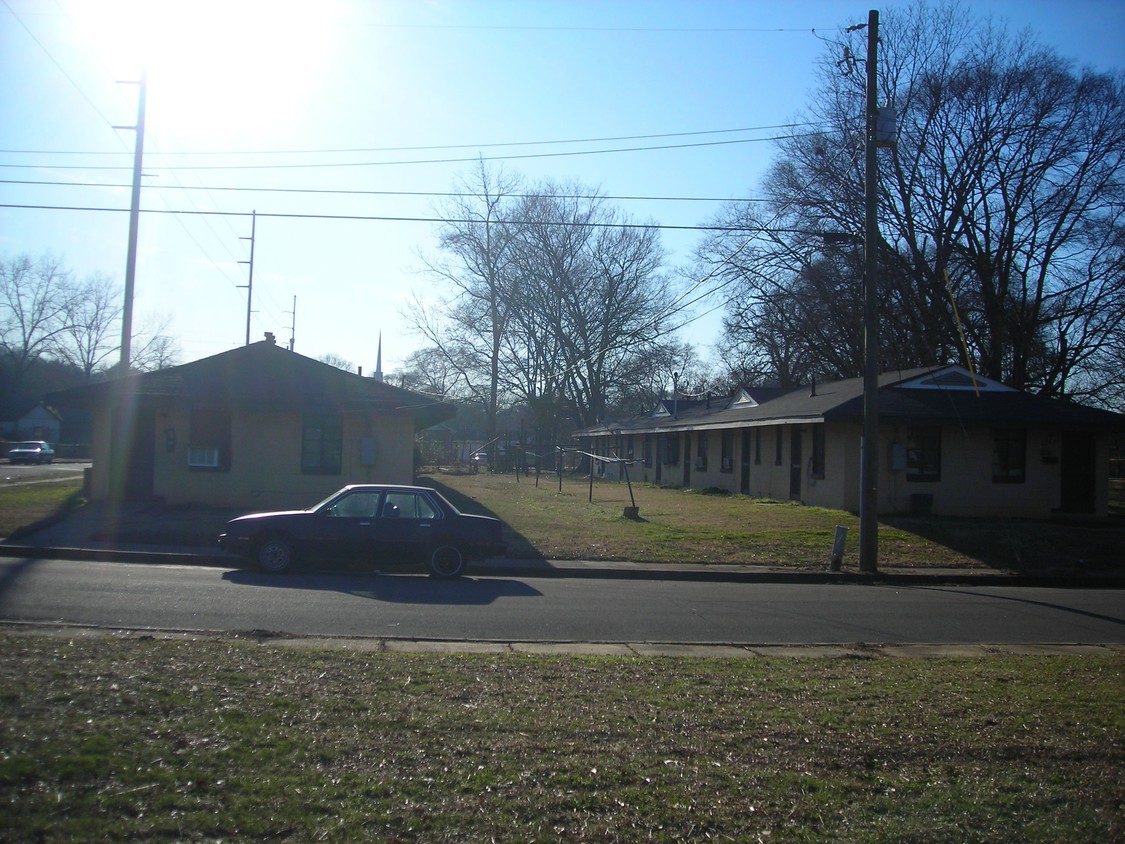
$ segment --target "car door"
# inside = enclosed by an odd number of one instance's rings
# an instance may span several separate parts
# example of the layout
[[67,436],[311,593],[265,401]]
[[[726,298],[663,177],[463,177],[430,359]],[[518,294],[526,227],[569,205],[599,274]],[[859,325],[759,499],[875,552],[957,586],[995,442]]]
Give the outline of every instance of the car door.
[[370,559],[373,540],[377,530],[376,522],[381,505],[383,493],[379,490],[354,490],[334,501],[324,512],[324,517],[318,525],[317,536],[307,543],[312,547],[321,546],[325,555],[333,558],[366,561]]
[[403,491],[389,490],[386,494],[377,521],[378,546],[376,556],[390,563],[421,558],[429,544],[435,529],[435,522],[441,517],[441,513],[424,493],[413,491]]

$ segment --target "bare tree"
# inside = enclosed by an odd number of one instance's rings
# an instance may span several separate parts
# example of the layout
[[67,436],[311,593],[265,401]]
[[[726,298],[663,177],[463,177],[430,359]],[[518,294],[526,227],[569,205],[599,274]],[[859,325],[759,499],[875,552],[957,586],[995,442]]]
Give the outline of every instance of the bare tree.
[[59,340],[66,330],[75,295],[70,275],[57,257],[45,255],[34,261],[26,254],[0,261],[0,351],[5,369],[6,395],[0,397],[4,399],[19,393],[30,369],[40,357],[49,356],[56,351]]
[[501,403],[501,354],[511,317],[512,298],[508,268],[515,227],[504,219],[519,180],[502,172],[491,172],[481,160],[471,181],[459,185],[458,196],[441,212],[445,221],[438,234],[443,259],[427,264],[432,277],[448,286],[451,292],[432,308],[417,299],[407,315],[414,327],[458,374],[469,396],[476,398],[485,410],[488,440],[496,435],[496,416]]
[[[523,355],[513,355],[513,365],[532,362],[542,388],[560,391],[576,424],[583,427],[599,422],[627,384],[622,380],[632,361],[645,358],[660,340],[665,319],[675,312],[670,281],[663,272],[664,254],[656,227],[632,223],[587,189],[576,186],[560,188],[549,183],[521,203],[518,255],[519,297],[525,330]],[[523,371],[524,383],[530,384],[529,372]]]
[[83,379],[89,384],[97,370],[104,367],[107,361],[120,347],[121,292],[110,277],[98,274],[89,277],[78,285],[74,296],[68,300],[64,322],[64,330],[59,336],[56,346],[58,355],[82,372]]
[[[1076,69],[1025,33],[1013,36],[1002,27],[974,19],[962,6],[920,4],[886,14],[880,34],[880,91],[898,107],[898,147],[880,157],[880,298],[884,329],[881,356],[885,366],[964,361],[990,376],[1045,395],[1098,395],[1107,388],[1104,360],[1120,340],[1125,303],[1122,224],[1125,160],[1125,85],[1121,74]],[[826,253],[811,240],[814,232],[858,233],[863,229],[862,158],[864,76],[861,69],[839,61],[840,55],[862,55],[861,32],[835,43],[822,64],[822,83],[809,117],[827,132],[789,138],[766,185],[773,204],[756,218],[770,233],[728,267],[740,300],[752,306],[731,320],[728,336],[757,325],[780,294],[823,321],[842,305],[847,311],[862,280],[854,267],[837,263],[835,283],[811,285],[810,267]],[[730,238],[711,240],[703,254],[714,261],[730,246]],[[794,340],[804,356],[825,349],[825,338],[810,336],[806,343]],[[859,322],[851,327],[849,347],[858,346]]]
[[452,365],[447,355],[437,348],[430,347],[417,350],[407,357],[401,370],[392,376],[399,381],[399,386],[444,400],[464,399],[457,392],[460,380],[460,370]]
[[166,315],[162,317],[146,319],[144,326],[134,337],[132,347],[132,368],[141,371],[153,371],[178,365],[180,357],[180,348],[170,333],[170,317]]
[[351,361],[336,353],[328,353],[318,357],[317,360],[321,362],[348,372],[356,372],[356,365]]

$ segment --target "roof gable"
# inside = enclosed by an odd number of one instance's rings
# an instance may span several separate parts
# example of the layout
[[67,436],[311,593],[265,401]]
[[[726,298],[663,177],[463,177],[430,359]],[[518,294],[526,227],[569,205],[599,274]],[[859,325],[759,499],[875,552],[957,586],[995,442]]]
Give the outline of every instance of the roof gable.
[[997,381],[985,378],[960,366],[949,366],[938,370],[930,372],[920,377],[913,378],[896,385],[900,389],[968,390],[975,392],[1016,392],[1016,390]]

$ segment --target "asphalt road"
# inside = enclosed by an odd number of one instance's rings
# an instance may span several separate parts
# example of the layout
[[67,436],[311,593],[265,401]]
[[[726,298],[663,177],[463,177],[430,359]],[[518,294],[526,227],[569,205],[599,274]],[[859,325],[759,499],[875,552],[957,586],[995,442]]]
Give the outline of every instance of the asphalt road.
[[5,460],[0,466],[0,482],[6,485],[16,485],[41,482],[57,481],[73,478],[81,478],[83,470],[92,466],[91,462],[55,462],[44,465],[10,464]]
[[447,582],[414,575],[267,575],[241,570],[41,559],[0,561],[0,621],[75,624],[120,628],[230,632],[267,631],[294,635],[529,642],[648,642],[753,644],[874,643],[1052,643],[1125,644],[1125,591],[988,587],[701,583],[678,581],[473,577]]

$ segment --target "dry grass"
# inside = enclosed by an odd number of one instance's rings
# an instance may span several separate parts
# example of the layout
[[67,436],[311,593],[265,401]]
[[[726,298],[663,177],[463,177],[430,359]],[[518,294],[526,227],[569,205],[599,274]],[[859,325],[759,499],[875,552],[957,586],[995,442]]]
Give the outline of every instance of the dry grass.
[[173,641],[131,636],[88,638],[0,634],[0,799],[4,807],[1,841],[333,840],[440,841],[1109,841],[1124,835],[1122,660],[1114,656],[1036,657],[992,656],[981,659],[766,659],[732,660],[373,654],[303,651],[233,640]]
[[23,484],[0,488],[0,537],[12,536],[46,518],[57,517],[84,503],[81,495],[82,483],[81,478],[53,482],[42,482],[31,484]]
[[[626,519],[622,513],[631,500],[625,483],[595,482],[591,499],[588,478],[564,476],[561,492],[556,476],[543,476],[536,487],[534,479],[505,474],[434,474],[421,480],[440,489],[465,510],[495,514],[510,527],[511,556],[562,559],[601,559],[658,562],[747,564],[823,570],[827,562],[837,524],[849,528],[844,566],[858,564],[858,518],[850,513],[781,502],[638,484],[632,486],[641,519]],[[1118,519],[1085,523],[1020,520],[986,520],[894,517],[882,520],[879,530],[879,560],[882,567],[925,568],[991,568],[1033,572],[1058,569],[1121,571],[1120,547],[1125,547],[1125,521]]]

